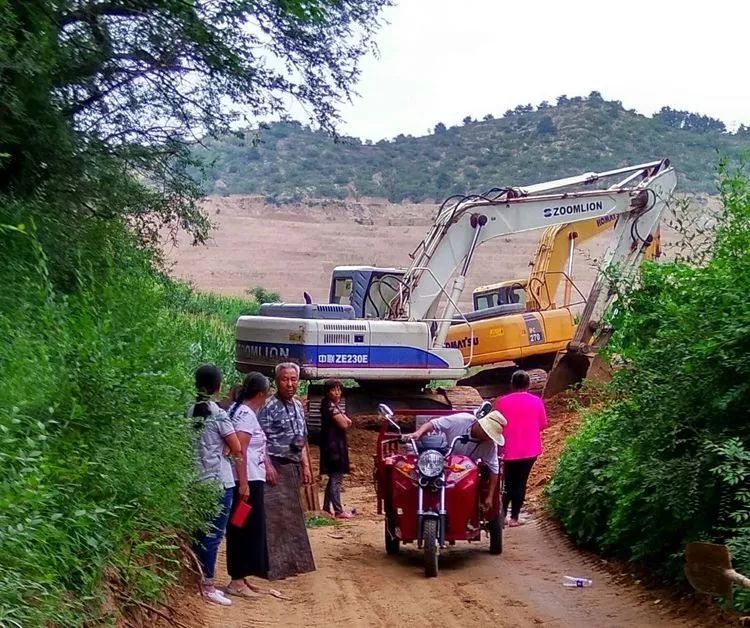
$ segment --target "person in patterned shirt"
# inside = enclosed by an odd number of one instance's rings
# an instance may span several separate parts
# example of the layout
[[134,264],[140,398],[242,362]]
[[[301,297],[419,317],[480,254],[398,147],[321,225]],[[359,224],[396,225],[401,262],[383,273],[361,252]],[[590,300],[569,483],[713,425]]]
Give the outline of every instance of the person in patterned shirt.
[[293,363],[280,363],[275,370],[275,380],[276,392],[268,401],[258,415],[258,420],[267,438],[267,451],[270,463],[266,472],[275,477],[275,466],[282,464],[294,464],[300,468],[302,482],[306,484],[312,482],[312,475],[308,463],[309,458],[306,454],[307,440],[308,435],[303,406],[295,396],[299,386],[299,366]]
[[266,451],[267,456],[265,465],[269,488],[265,501],[267,538],[268,572],[267,577],[273,580],[315,570],[314,560],[305,526],[304,515],[299,493],[300,481],[310,483],[312,478],[307,451],[307,431],[304,412],[301,402],[295,398],[299,382],[299,367],[293,363],[282,363],[275,367],[275,393],[257,415],[259,424],[267,438]]

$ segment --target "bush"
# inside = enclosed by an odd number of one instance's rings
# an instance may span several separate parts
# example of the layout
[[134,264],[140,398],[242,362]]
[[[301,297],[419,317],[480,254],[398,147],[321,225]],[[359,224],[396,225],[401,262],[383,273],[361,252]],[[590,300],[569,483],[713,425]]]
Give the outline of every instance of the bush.
[[[590,415],[561,458],[548,492],[552,509],[577,543],[645,563],[655,572],[675,582],[682,579],[685,543],[700,539],[729,544],[737,570],[750,574],[750,426],[746,414],[750,403],[750,215],[750,183],[741,170],[731,173],[722,165],[721,194],[725,209],[717,225],[712,258],[700,266],[682,262],[644,265],[639,288],[623,298],[614,322],[618,330],[611,348],[623,357],[627,366],[617,374],[612,385],[620,400],[601,412]],[[750,610],[750,596],[744,591],[735,598],[739,609]]]
[[164,585],[175,582],[180,568],[179,539],[203,521],[215,502],[194,484],[191,434],[182,419],[193,394],[192,371],[203,361],[214,361],[232,374],[233,324],[239,311],[253,311],[258,304],[244,300],[202,296],[155,273],[149,256],[138,249],[124,227],[93,220],[77,232],[76,245],[66,253],[81,261],[72,281],[53,282],[45,244],[30,219],[19,229],[17,219],[31,210],[4,200],[0,207],[4,243],[0,255],[8,288],[0,293],[0,454],[0,625],[50,625],[73,626],[101,622],[114,611],[103,603],[107,599],[126,607],[134,600],[156,600]]

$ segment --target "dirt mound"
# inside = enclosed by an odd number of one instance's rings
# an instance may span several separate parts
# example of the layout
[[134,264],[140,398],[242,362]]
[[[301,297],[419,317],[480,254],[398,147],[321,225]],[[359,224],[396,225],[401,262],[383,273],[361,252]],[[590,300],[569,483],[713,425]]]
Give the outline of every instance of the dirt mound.
[[542,454],[534,465],[528,485],[526,509],[531,510],[537,509],[542,506],[543,491],[551,478],[558,460],[565,447],[568,438],[576,432],[581,422],[581,417],[578,411],[573,409],[575,397],[568,393],[563,393],[546,402],[547,413],[549,424],[548,428],[543,432],[543,439],[544,449]]
[[[374,431],[355,427],[348,432],[349,452],[351,472],[345,479],[346,486],[368,486],[373,484],[373,456],[375,452],[378,434]],[[319,473],[319,447],[311,445],[310,450],[314,476]],[[322,490],[325,486],[327,477],[323,476],[318,481]]]

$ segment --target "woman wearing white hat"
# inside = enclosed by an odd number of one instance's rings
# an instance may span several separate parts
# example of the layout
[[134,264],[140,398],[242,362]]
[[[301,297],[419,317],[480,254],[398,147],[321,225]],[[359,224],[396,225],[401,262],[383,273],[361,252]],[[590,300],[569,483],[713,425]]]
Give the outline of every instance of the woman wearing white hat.
[[469,456],[474,461],[481,459],[487,466],[491,474],[489,490],[482,507],[488,512],[492,507],[492,497],[497,490],[499,475],[499,466],[497,445],[504,445],[503,427],[508,423],[499,411],[495,410],[478,420],[471,412],[459,413],[436,418],[426,422],[415,432],[407,437],[411,439],[418,440],[427,433],[436,432],[444,434],[448,443],[452,442],[456,437],[468,435],[470,440],[465,443],[457,442],[453,453]]

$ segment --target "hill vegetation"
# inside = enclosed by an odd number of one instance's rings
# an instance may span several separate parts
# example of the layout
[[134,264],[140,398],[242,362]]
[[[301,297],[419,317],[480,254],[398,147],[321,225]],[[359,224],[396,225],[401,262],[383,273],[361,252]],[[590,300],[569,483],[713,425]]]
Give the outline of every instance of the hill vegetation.
[[662,158],[670,158],[680,172],[679,190],[714,193],[717,189],[715,167],[719,153],[732,158],[750,148],[750,135],[744,126],[729,134],[720,120],[666,107],[650,118],[625,109],[619,101],[606,101],[595,91],[586,98],[560,96],[555,104],[521,105],[496,119],[489,115],[482,120],[465,119],[462,126],[435,125],[432,134],[419,137],[399,135],[391,141],[363,142],[353,137],[340,137],[337,142],[323,131],[314,131],[294,121],[274,123],[259,131],[207,141],[195,154],[208,165],[206,188],[212,194],[261,194],[276,202],[297,201],[307,198],[386,197],[392,202],[438,200],[453,194],[483,191],[499,185],[521,185],[593,170],[602,170]]

